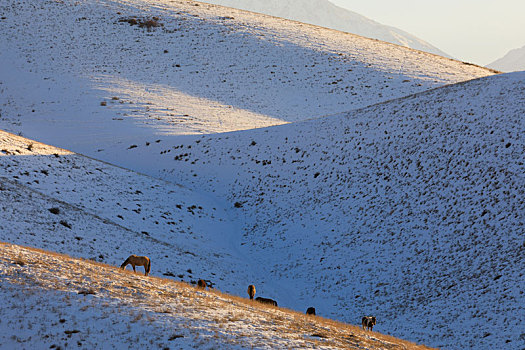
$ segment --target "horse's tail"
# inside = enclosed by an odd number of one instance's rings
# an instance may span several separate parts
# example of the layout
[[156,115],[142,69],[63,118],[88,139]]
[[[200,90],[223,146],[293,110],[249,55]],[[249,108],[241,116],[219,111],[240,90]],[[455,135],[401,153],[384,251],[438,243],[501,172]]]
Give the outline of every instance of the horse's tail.
[[151,267],[151,262],[149,258],[148,257],[146,269],[146,273],[148,273],[149,275]]
[[120,268],[124,269],[129,263],[129,256],[120,267]]

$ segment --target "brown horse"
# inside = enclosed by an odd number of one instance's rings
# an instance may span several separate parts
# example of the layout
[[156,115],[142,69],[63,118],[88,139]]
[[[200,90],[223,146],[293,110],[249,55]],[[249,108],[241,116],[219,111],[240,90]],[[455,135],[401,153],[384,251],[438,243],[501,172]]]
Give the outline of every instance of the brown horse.
[[250,300],[253,300],[254,296],[256,292],[256,290],[254,285],[249,285],[248,288],[247,292],[249,296]]
[[145,272],[145,277],[149,274],[151,266],[150,260],[148,257],[144,256],[130,255],[124,262],[120,267],[121,269],[125,269],[127,265],[131,264],[134,272],[136,272],[135,267],[136,266],[144,266]]
[[205,280],[201,279],[199,279],[197,283],[197,287],[202,289],[206,289],[207,285]]

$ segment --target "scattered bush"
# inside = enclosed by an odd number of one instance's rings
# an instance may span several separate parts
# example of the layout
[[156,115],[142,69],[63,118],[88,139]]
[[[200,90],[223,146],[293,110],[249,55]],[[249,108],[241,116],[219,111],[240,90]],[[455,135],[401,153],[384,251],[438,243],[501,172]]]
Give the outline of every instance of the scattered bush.
[[72,334],[78,333],[81,331],[77,330],[67,330],[63,332],[67,335],[69,336],[67,337],[71,337]]
[[130,24],[131,25],[137,25],[139,23],[137,19],[135,18],[121,18],[117,21],[120,22],[126,22]]
[[72,229],[72,227],[67,221],[63,220],[62,219],[59,223],[65,227],[71,229]]
[[21,257],[19,257],[13,262],[16,264],[23,267],[23,265],[24,267],[26,263],[25,262]]
[[95,290],[92,288],[86,288],[88,289],[83,289],[79,291],[78,290],[78,294],[85,295],[93,295],[97,294]]
[[118,21],[120,23],[128,23],[132,26],[137,25],[141,28],[146,28],[149,32],[153,28],[161,27],[164,25],[163,24],[159,22],[159,18],[157,17],[153,17],[149,19],[145,18],[141,19],[138,19],[134,17],[125,17],[123,18],[119,18]]
[[159,24],[156,20],[147,20],[139,24],[139,27],[142,28],[147,28],[147,30],[151,30],[153,28],[159,27],[163,25]]
[[55,207],[49,209],[47,210],[53,214],[58,215],[60,213],[60,209]]
[[179,338],[183,338],[184,336],[179,334],[175,334],[173,335],[167,340],[172,341]]

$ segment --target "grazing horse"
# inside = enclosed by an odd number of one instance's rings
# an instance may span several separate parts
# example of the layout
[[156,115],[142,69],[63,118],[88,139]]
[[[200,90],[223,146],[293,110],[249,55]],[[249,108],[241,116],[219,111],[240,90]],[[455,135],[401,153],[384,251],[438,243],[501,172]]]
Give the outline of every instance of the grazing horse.
[[148,257],[144,256],[130,255],[124,262],[120,267],[121,269],[125,269],[127,265],[131,264],[134,272],[136,272],[135,267],[136,266],[144,266],[145,272],[145,277],[149,274],[151,266],[150,260]]
[[362,327],[364,330],[368,330],[372,331],[373,327],[376,323],[376,317],[374,316],[364,316],[362,319]]
[[306,315],[316,315],[316,311],[314,307],[309,307],[306,311]]
[[256,292],[255,286],[253,285],[249,285],[248,288],[247,292],[251,301],[252,300],[254,299],[254,296]]
[[258,297],[254,299],[261,303],[275,306],[276,307],[278,306],[276,301],[268,298]]
[[201,289],[206,289],[207,285],[205,281],[206,280],[200,279],[199,279],[197,283],[197,287]]

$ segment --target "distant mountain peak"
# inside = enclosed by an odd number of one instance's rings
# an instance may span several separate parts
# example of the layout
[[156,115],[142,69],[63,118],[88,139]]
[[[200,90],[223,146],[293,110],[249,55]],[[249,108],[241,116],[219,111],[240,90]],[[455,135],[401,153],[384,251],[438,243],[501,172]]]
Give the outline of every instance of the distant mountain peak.
[[511,50],[506,55],[490,64],[486,67],[506,72],[519,71],[525,70],[525,45],[523,47]]

